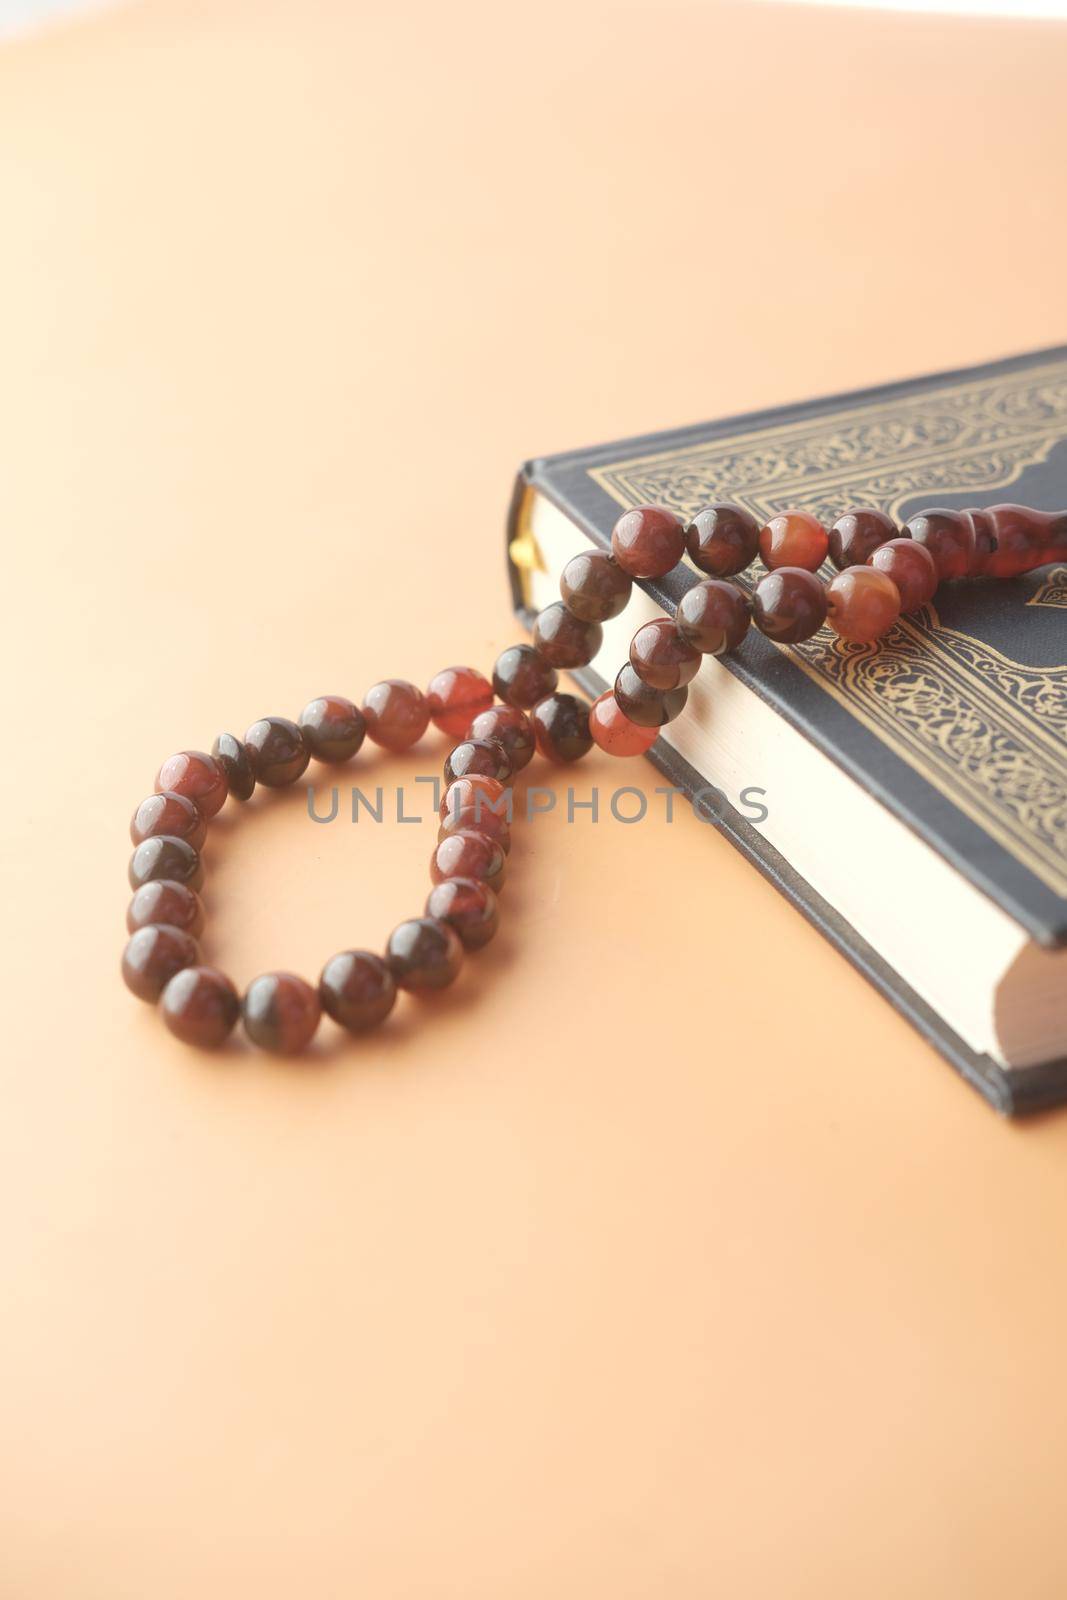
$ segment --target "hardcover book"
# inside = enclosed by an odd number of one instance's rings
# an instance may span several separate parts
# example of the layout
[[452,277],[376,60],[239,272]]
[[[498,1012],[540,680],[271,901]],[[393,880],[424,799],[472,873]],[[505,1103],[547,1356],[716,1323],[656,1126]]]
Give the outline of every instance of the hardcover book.
[[[827,628],[798,646],[778,646],[752,629],[734,656],[704,659],[683,714],[656,740],[649,757],[675,784],[694,795],[723,832],[999,1110],[1013,1114],[1067,1100],[1067,566],[1060,562],[1008,582],[973,579],[942,585],[931,602],[873,645],[848,644]],[[558,573],[586,543],[608,548],[614,520],[630,505],[659,502],[687,516],[716,499],[740,502],[762,522],[785,508],[809,510],[827,524],[854,505],[878,506],[902,523],[923,507],[975,508],[1010,501],[1050,511],[1067,508],[1067,346],[996,363],[531,461],[520,472],[508,522],[509,567],[514,603],[526,621],[558,597]],[[687,562],[663,579],[639,584],[624,615],[605,625],[603,648],[589,668],[571,674],[591,696],[609,688],[637,625],[673,610],[684,591],[703,576]],[[754,808],[741,797],[760,788],[776,803]],[[757,566],[733,580],[750,590],[763,571]]]

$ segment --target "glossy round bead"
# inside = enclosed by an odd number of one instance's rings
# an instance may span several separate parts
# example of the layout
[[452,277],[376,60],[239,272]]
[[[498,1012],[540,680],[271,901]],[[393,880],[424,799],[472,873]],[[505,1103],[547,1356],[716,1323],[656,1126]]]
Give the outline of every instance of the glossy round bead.
[[535,752],[536,746],[532,725],[527,715],[518,708],[504,705],[495,705],[481,714],[471,724],[470,735],[473,740],[499,741],[507,752],[516,773],[526,766]]
[[203,930],[204,917],[202,904],[197,894],[187,885],[174,880],[154,879],[142,884],[135,892],[126,913],[126,926],[130,932],[152,923],[161,923],[176,927],[198,939]]
[[684,686],[668,691],[660,691],[643,682],[630,664],[626,662],[616,678],[613,693],[620,710],[627,719],[643,728],[657,730],[677,717],[685,706],[689,690]]
[[445,788],[439,807],[439,819],[444,819],[461,809],[476,806],[487,812],[492,811],[506,819],[511,807],[510,792],[502,782],[488,775],[472,775],[452,780]]
[[874,508],[854,508],[840,516],[832,525],[829,532],[829,557],[839,571],[855,565],[865,565],[875,550],[899,535],[896,525],[886,513]]
[[827,621],[843,639],[857,643],[870,643],[884,635],[899,617],[901,605],[900,592],[889,576],[873,567],[865,566],[846,568],[836,574],[827,587]]
[[586,665],[594,659],[602,644],[603,630],[599,623],[582,620],[574,615],[563,602],[555,602],[540,612],[534,624],[532,640],[535,649],[552,667],[570,669]]
[[558,673],[531,645],[519,644],[505,649],[497,659],[493,673],[493,686],[498,696],[507,703],[517,708],[527,710],[554,690],[558,682]]
[[472,879],[452,878],[437,885],[430,891],[425,908],[426,915],[452,926],[465,949],[478,949],[490,941],[497,931],[499,919],[498,902],[495,893],[486,883]]
[[589,729],[589,703],[578,697],[564,692],[549,695],[535,706],[531,714],[538,749],[545,758],[556,763],[565,764],[578,760],[592,748],[592,739]]
[[737,648],[747,633],[751,618],[751,603],[747,595],[735,585],[716,579],[706,579],[692,586],[677,605],[675,622],[683,638],[701,654],[720,656]]
[[244,743],[231,734],[222,732],[215,740],[212,749],[212,757],[223,772],[231,795],[238,801],[247,801],[253,794],[255,787],[255,777],[250,757]]
[[427,689],[427,700],[432,721],[438,729],[454,738],[465,737],[474,718],[492,705],[494,697],[493,687],[481,673],[469,667],[454,667],[443,670],[434,676]]
[[194,802],[181,795],[165,792],[153,794],[142,801],[135,812],[130,825],[131,840],[136,844],[147,838],[163,834],[184,839],[198,851],[203,844],[207,834],[207,821]]
[[352,1033],[362,1033],[380,1024],[394,1007],[397,992],[394,978],[386,961],[375,953],[359,950],[350,950],[334,955],[323,968],[319,984],[319,995],[322,1008],[332,1019]]
[[662,690],[675,689],[692,680],[701,664],[700,652],[687,641],[672,619],[660,618],[649,622],[637,630],[631,641],[629,652],[630,663],[641,680],[652,687]]
[[155,880],[168,879],[199,889],[203,881],[203,869],[199,853],[185,839],[157,834],[141,842],[134,851],[129,864],[128,875],[131,887],[136,890],[142,885]]
[[759,549],[760,526],[756,518],[741,506],[727,501],[706,507],[696,514],[686,530],[686,547],[691,560],[699,569],[717,578],[729,577],[742,571],[754,561]]
[[814,573],[801,568],[785,567],[769,573],[758,584],[752,598],[754,623],[767,637],[779,643],[796,643],[807,639],[816,633],[826,618],[826,589]]
[[963,514],[954,510],[932,509],[920,513],[908,521],[903,532],[916,543],[927,549],[935,563],[939,582],[960,578],[968,574],[974,554],[975,540],[973,526]]
[[608,754],[619,757],[627,757],[645,754],[658,737],[658,728],[641,726],[633,722],[623,714],[613,693],[609,690],[597,698],[592,704],[589,715],[589,728],[594,743]]
[[163,924],[150,924],[138,928],[129,939],[122,956],[122,975],[127,986],[138,998],[154,1003],[175,973],[198,962],[201,955],[196,940],[183,929]]
[[173,792],[192,800],[207,819],[214,816],[223,805],[227,794],[227,782],[223,771],[210,755],[195,751],[182,751],[168,758],[159,769],[155,787],[158,792]]
[[357,753],[364,740],[366,725],[362,712],[352,701],[340,696],[321,696],[310,701],[300,713],[299,724],[304,742],[312,758],[330,764],[346,762]]
[[300,976],[284,972],[276,972],[257,976],[249,986],[242,1005],[244,1028],[249,1038],[264,1051],[286,1056],[296,1054],[310,1042],[318,1025],[321,1008],[317,991]]
[[474,738],[463,741],[452,749],[444,763],[444,777],[447,784],[463,777],[486,776],[503,783],[512,777],[514,770],[513,762],[503,741],[495,738],[487,739]]
[[612,533],[612,551],[618,565],[633,578],[652,579],[663,576],[679,563],[685,550],[686,530],[682,519],[671,510],[658,506],[641,506],[625,512],[615,524]]
[[240,1015],[241,1003],[234,985],[226,975],[215,968],[197,965],[186,967],[171,978],[162,992],[161,1010],[165,1024],[174,1035],[185,1043],[201,1048],[217,1048],[228,1038]]
[[379,682],[367,691],[361,707],[368,737],[377,745],[394,753],[399,753],[409,748],[421,738],[429,725],[430,711],[426,698],[416,686],[404,680],[390,679]]
[[403,921],[390,935],[386,953],[386,959],[398,987],[415,992],[441,989],[452,983],[458,974],[462,964],[462,946],[457,933],[450,925],[432,916]]
[[787,511],[771,518],[761,530],[759,537],[759,553],[768,569],[775,570],[785,567],[798,568],[815,572],[825,559],[828,551],[828,534],[822,524],[810,514],[798,511]]
[[432,882],[437,883],[453,877],[471,878],[487,882],[493,889],[499,889],[504,881],[507,857],[500,843],[479,830],[468,829],[453,833],[439,842],[432,858],[430,871]]
[[513,805],[512,793],[496,780],[486,777],[476,776],[457,780],[446,788],[439,807],[439,840],[458,832],[471,831],[480,832],[497,841],[507,855],[511,847],[510,827]]
[[878,547],[868,559],[868,565],[883,573],[892,580],[900,594],[900,610],[904,614],[919,609],[933,597],[938,585],[937,568],[927,548],[909,539],[893,539]]
[[632,580],[608,552],[596,549],[578,553],[567,563],[561,575],[560,590],[563,602],[575,617],[588,622],[600,623],[621,614],[628,602],[632,591]]
[[245,742],[257,781],[265,787],[273,788],[282,787],[296,781],[306,770],[310,757],[300,729],[294,722],[287,718],[275,716],[258,720],[246,731]]
[[511,846],[510,825],[505,814],[492,811],[483,801],[461,806],[457,811],[450,811],[440,819],[438,840],[442,841],[454,834],[472,831],[482,833],[498,843],[506,855],[510,853]]

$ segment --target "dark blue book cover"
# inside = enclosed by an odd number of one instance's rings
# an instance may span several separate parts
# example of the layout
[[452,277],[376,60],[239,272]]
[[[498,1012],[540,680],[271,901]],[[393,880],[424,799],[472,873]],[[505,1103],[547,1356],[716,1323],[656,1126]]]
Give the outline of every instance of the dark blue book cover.
[[[827,628],[800,646],[779,647],[752,631],[740,652],[722,662],[1045,947],[1067,944],[1067,566],[1060,562],[1006,583],[977,579],[943,585],[925,610],[902,618],[888,637],[873,646],[846,644]],[[521,472],[508,533],[519,559],[510,565],[515,605],[525,611],[523,560],[524,510],[531,488],[556,503],[592,542],[606,546],[619,512],[635,503],[662,503],[688,515],[715,499],[739,500],[762,521],[788,507],[809,510],[826,523],[856,504],[881,507],[900,522],[930,505],[966,508],[1013,501],[1049,511],[1067,508],[1067,351],[1066,347],[991,364],[532,461]],[[724,830],[998,1107],[1015,1111],[1067,1098],[1067,1061],[1006,1072],[966,1048],[883,963],[727,805],[718,819]],[[643,588],[669,613],[699,574],[687,567]],[[698,777],[659,741],[652,758],[690,789]],[[598,693],[606,685],[588,671],[584,687]]]

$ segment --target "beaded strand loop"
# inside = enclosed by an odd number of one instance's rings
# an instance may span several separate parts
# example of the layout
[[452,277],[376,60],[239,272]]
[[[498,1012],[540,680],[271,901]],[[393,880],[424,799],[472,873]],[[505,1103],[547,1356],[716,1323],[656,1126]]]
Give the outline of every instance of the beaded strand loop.
[[[166,760],[131,822],[129,937],[122,959],[123,980],[138,998],[158,1005],[173,1035],[200,1048],[218,1047],[241,1019],[250,1041],[275,1055],[296,1055],[312,1041],[323,1011],[350,1034],[361,1035],[385,1022],[401,989],[424,994],[454,982],[466,954],[484,947],[497,931],[512,817],[511,781],[537,752],[557,764],[577,761],[594,746],[619,758],[645,753],[683,709],[702,656],[736,652],[752,625],[778,644],[799,644],[827,623],[845,640],[866,645],[882,637],[901,616],[928,603],[941,582],[971,577],[1011,578],[1067,555],[1067,515],[1008,505],[976,510],[927,509],[899,529],[881,510],[855,507],[826,528],[806,512],[784,510],[761,527],[744,507],[726,501],[700,510],[687,524],[669,508],[639,505],[622,513],[613,531],[610,552],[591,548],[570,559],[561,575],[560,597],[535,619],[532,642],[509,646],[498,658],[490,680],[471,667],[446,667],[423,692],[406,680],[386,679],[370,688],[360,706],[338,694],[313,699],[295,722],[283,717],[260,718],[243,737],[220,733],[210,752],[182,751]],[[201,961],[203,849],[209,823],[229,797],[246,803],[258,787],[277,788],[297,782],[312,759],[332,766],[351,760],[367,739],[390,752],[406,751],[433,725],[455,741],[444,762],[445,788],[424,913],[394,928],[383,953],[346,950],[329,958],[315,987],[294,973],[272,972],[255,977],[242,998],[224,972]],[[623,612],[635,579],[661,579],[685,554],[706,577],[688,588],[674,613],[638,628],[615,684],[592,704],[558,688],[558,671],[586,666],[601,649],[602,624]],[[751,595],[729,581],[758,556],[768,568]],[[825,586],[816,574],[827,557],[838,571]]]

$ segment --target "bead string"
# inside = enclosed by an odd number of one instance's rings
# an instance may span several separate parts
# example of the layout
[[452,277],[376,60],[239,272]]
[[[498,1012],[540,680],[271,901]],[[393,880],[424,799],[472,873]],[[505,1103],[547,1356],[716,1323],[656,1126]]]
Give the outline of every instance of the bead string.
[[[453,667],[436,674],[425,693],[406,681],[390,678],[371,687],[360,706],[341,696],[324,696],[307,704],[297,722],[273,716],[256,721],[241,739],[221,733],[209,754],[185,750],[162,763],[153,793],[138,806],[131,823],[129,938],[121,963],[125,982],[136,996],[159,1005],[170,1032],[196,1046],[223,1044],[240,1017],[251,1042],[276,1054],[294,1055],[310,1043],[323,1012],[357,1035],[385,1021],[400,989],[427,993],[452,983],[467,952],[483,947],[495,934],[513,813],[510,782],[536,752],[557,764],[578,760],[594,745],[616,757],[643,754],[683,708],[702,656],[734,652],[752,624],[778,644],[800,643],[827,621],[845,641],[871,643],[886,633],[899,616],[927,604],[941,581],[973,576],[1012,577],[1067,555],[1067,513],[1050,514],[1015,506],[921,512],[900,529],[879,509],[851,509],[828,529],[807,513],[785,510],[761,527],[746,509],[727,501],[704,508],[688,524],[665,507],[643,506],[626,511],[613,527],[611,552],[591,548],[573,557],[561,573],[561,599],[537,615],[531,641],[504,649],[489,680],[471,667]],[[209,822],[229,796],[245,803],[258,786],[275,789],[299,780],[312,759],[332,766],[352,759],[367,738],[392,753],[408,750],[431,723],[457,741],[445,760],[439,831],[424,914],[394,928],[383,954],[346,950],[328,960],[315,987],[293,973],[271,972],[253,979],[242,999],[226,974],[202,963],[198,940],[203,927],[201,850]],[[639,627],[613,687],[592,703],[558,690],[558,671],[588,666],[602,646],[602,623],[624,611],[634,580],[666,577],[686,554],[709,577],[687,589],[674,615]],[[768,570],[750,595],[727,580],[751,565],[758,553]],[[815,574],[828,556],[838,571],[826,586]]]

